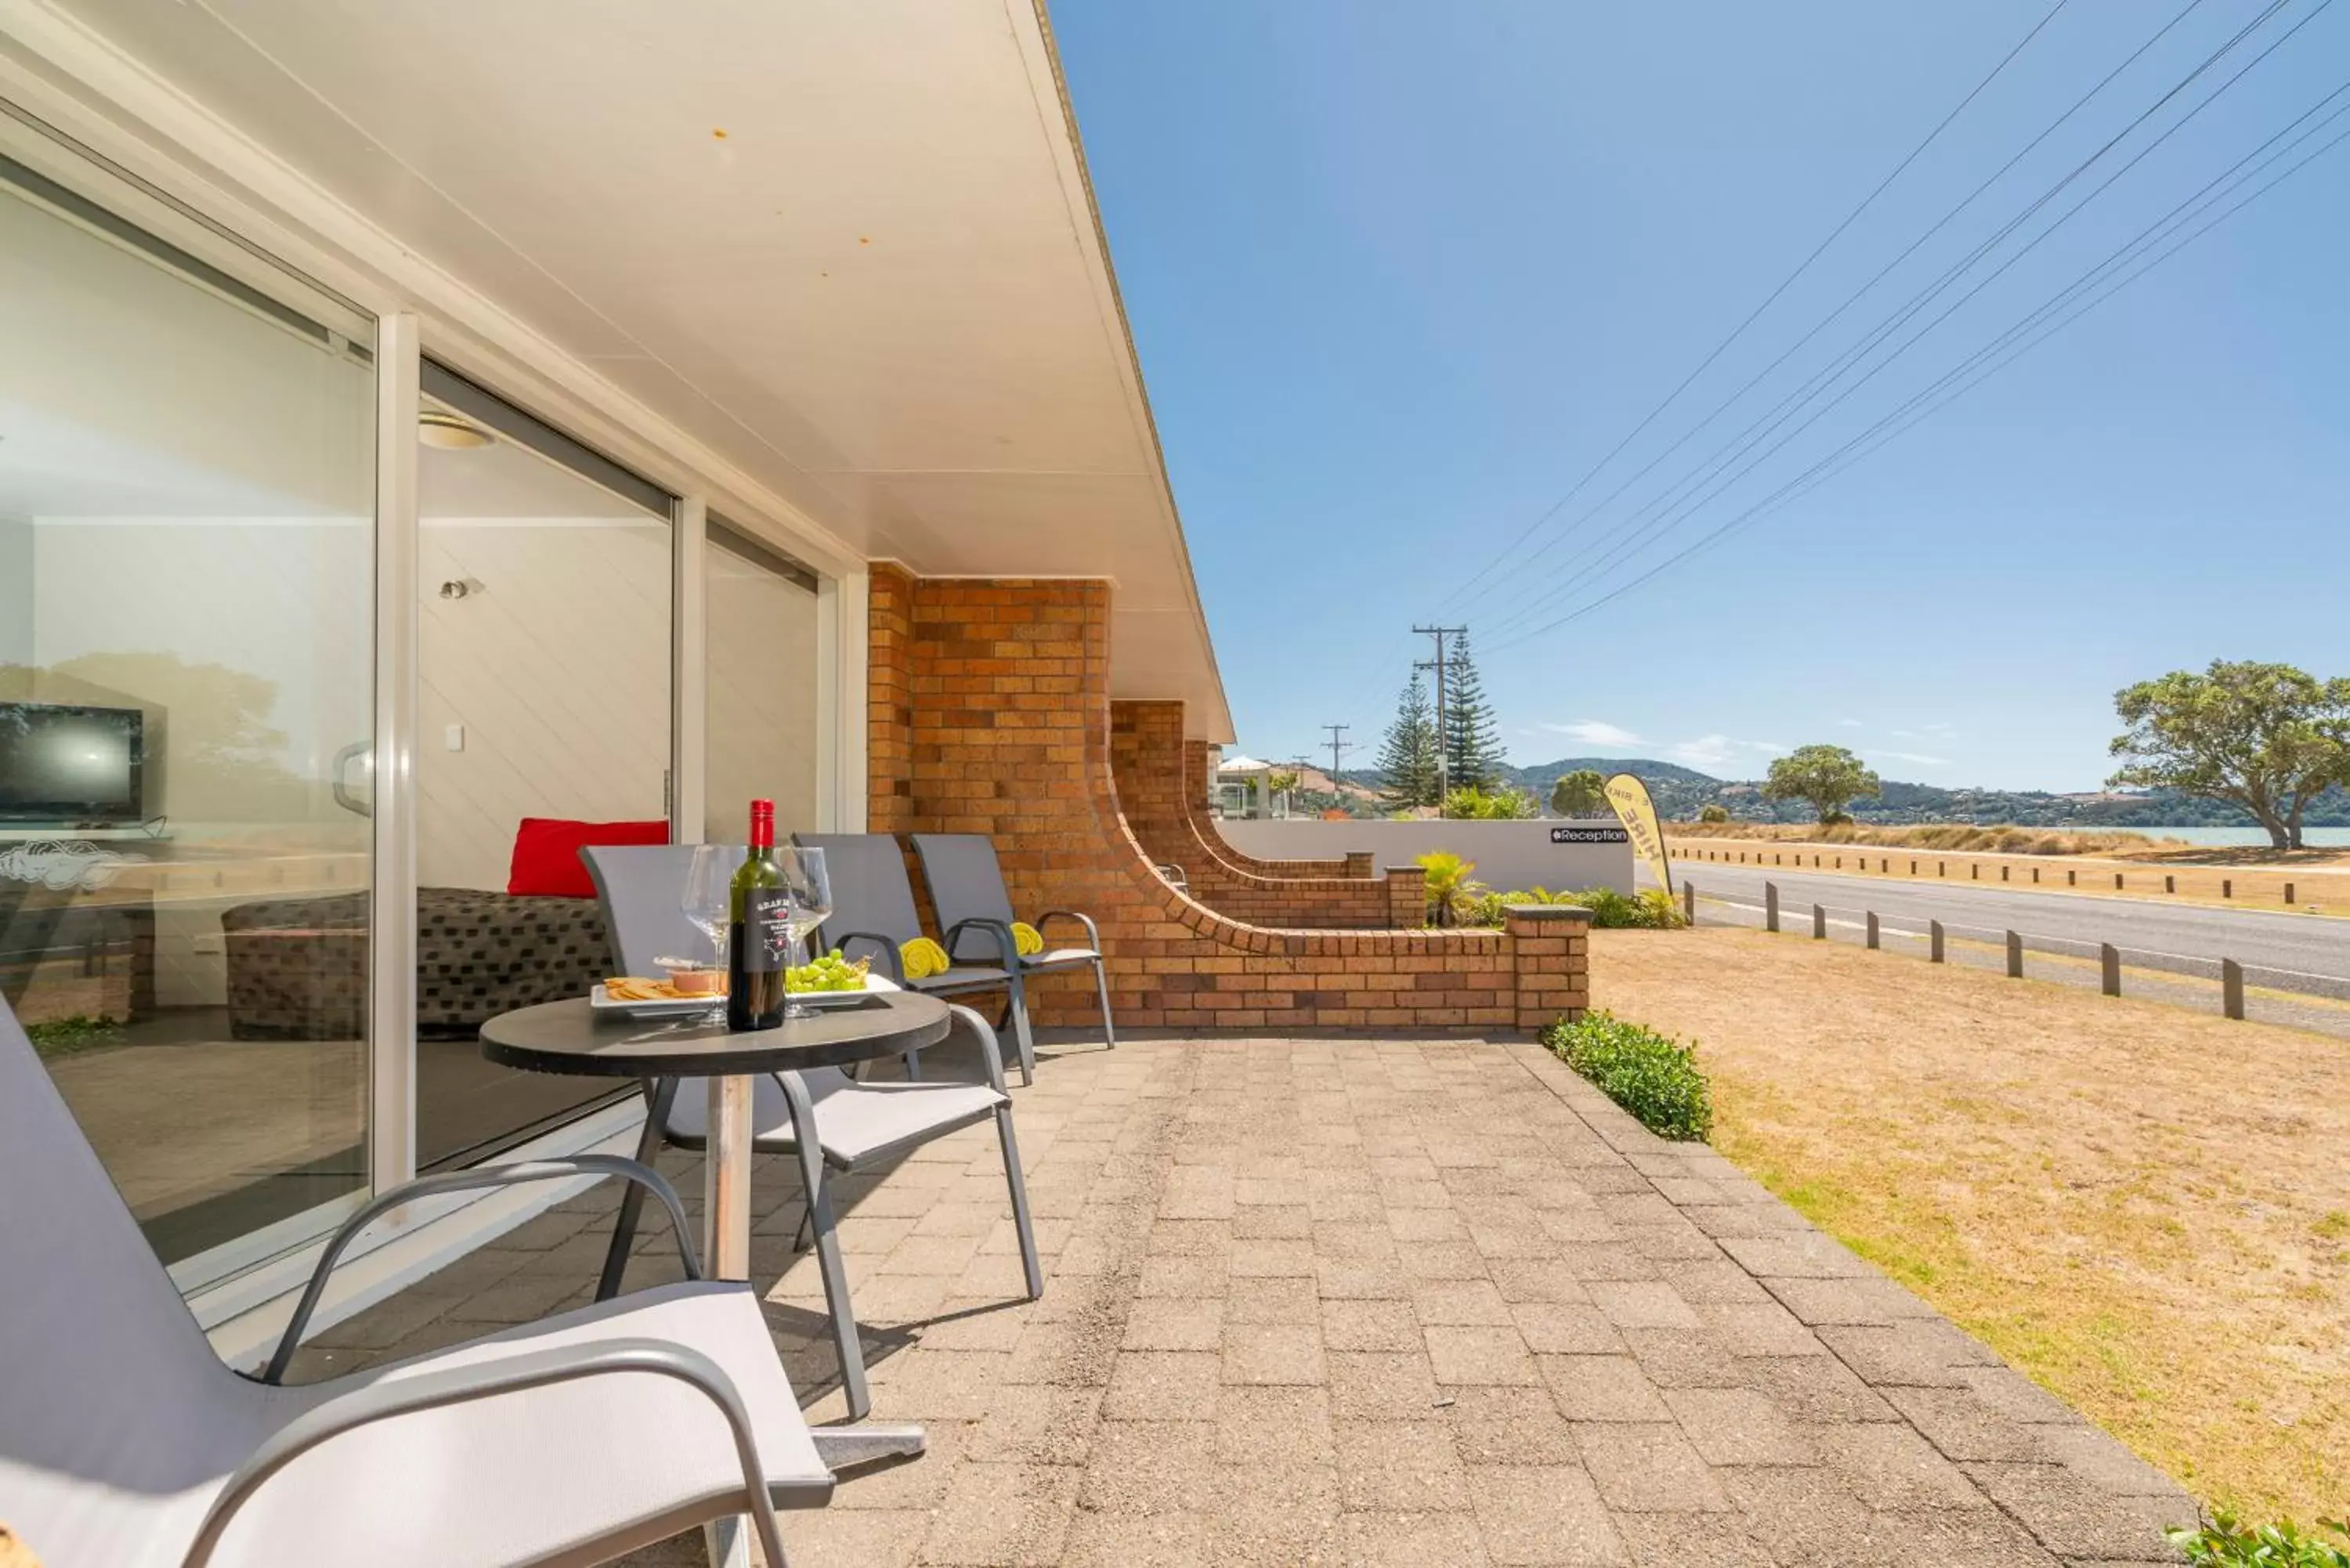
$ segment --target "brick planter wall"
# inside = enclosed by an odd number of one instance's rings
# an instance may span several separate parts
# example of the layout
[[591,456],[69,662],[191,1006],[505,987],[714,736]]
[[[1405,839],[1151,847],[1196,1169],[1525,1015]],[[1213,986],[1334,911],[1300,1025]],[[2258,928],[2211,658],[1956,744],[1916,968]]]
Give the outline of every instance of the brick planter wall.
[[[1383,929],[1390,926],[1390,897],[1382,880],[1372,877],[1368,851],[1340,861],[1262,861],[1244,857],[1224,843],[1192,795],[1180,702],[1121,701],[1111,703],[1113,782],[1126,822],[1152,862],[1180,867],[1192,898],[1240,922],[1299,929]],[[1203,755],[1208,748],[1201,742],[1187,749]]]
[[[917,579],[885,563],[872,570],[868,825],[877,832],[980,832],[993,837],[1016,906],[1024,916],[1055,907],[1084,909],[1099,922],[1118,1018],[1137,1026],[1516,1031],[1532,1004],[1585,993],[1582,925],[1565,915],[1550,917],[1531,943],[1511,931],[1282,929],[1236,920],[1169,887],[1119,807],[1121,785],[1143,800],[1185,794],[1181,748],[1131,753],[1122,778],[1113,765],[1112,705],[1107,696],[1110,586],[1101,581]],[[1031,992],[1040,1023],[1087,1024],[1093,1002],[1083,975],[1044,979]],[[1363,882],[1392,902],[1394,878]]]

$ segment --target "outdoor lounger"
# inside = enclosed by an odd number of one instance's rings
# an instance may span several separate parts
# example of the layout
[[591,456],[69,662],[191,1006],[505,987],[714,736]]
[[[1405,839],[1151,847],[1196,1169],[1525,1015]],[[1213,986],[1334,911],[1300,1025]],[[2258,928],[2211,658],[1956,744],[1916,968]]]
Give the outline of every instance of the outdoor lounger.
[[1055,921],[1071,921],[1082,926],[1087,937],[1084,947],[1049,949],[1033,955],[1018,955],[1012,928],[1016,919],[993,844],[983,835],[915,835],[911,837],[941,930],[941,942],[958,965],[971,959],[1008,967],[1013,979],[1013,1022],[1023,1063],[1034,1060],[1033,1037],[1024,983],[1025,977],[1091,967],[1099,996],[1106,1045],[1116,1048],[1113,1018],[1098,932],[1093,920],[1082,913],[1059,909],[1040,915],[1033,924],[1042,933]]
[[[992,1117],[996,1127],[1029,1300],[1042,1295],[1043,1279],[1018,1153],[996,1033],[975,1012],[950,1003],[953,1014],[979,1042],[987,1083],[920,1082],[862,1084],[837,1067],[812,1067],[795,1074],[766,1074],[754,1080],[753,1149],[796,1154],[807,1202],[799,1245],[815,1244],[824,1275],[850,1417],[860,1420],[871,1408],[862,1355],[825,1178],[827,1168],[846,1172],[879,1166],[919,1146]],[[599,894],[622,972],[650,975],[660,955],[691,950],[696,936],[680,907],[693,846],[592,846],[580,851]],[[638,1158],[649,1162],[663,1142],[700,1149],[706,1142],[707,1097],[702,1081],[670,1078],[647,1083],[648,1114]],[[625,1195],[599,1290],[607,1297],[619,1288],[641,1203],[640,1192]],[[810,1116],[821,1154],[803,1150],[796,1133],[795,1110]]]
[[[774,1507],[820,1507],[833,1490],[749,1285],[701,1282],[690,1240],[681,1233],[688,1279],[388,1366],[291,1387],[239,1376],[218,1358],[70,1114],[12,1012],[0,1005],[0,1521],[47,1568],[455,1568],[602,1563],[718,1517],[748,1512],[770,1562],[783,1561]],[[280,1373],[328,1272],[358,1230],[390,1208],[437,1191],[588,1175],[619,1175],[652,1191],[681,1224],[677,1197],[656,1174],[629,1159],[588,1157],[449,1173],[385,1194],[359,1212],[330,1242],[272,1369]]]

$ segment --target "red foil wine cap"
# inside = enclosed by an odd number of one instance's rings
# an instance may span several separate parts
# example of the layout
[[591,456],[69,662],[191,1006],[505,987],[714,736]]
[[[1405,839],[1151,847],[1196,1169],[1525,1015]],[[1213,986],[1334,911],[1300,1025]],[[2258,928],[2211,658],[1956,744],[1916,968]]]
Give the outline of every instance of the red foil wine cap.
[[750,831],[749,837],[752,846],[764,848],[773,846],[775,810],[773,799],[756,798],[750,801]]

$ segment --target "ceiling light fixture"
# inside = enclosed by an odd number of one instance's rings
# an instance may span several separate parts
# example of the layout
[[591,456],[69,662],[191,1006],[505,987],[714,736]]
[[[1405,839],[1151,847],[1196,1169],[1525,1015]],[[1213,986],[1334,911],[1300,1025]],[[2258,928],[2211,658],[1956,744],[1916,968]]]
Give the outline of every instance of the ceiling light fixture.
[[491,431],[458,415],[438,410],[424,410],[419,415],[419,439],[423,444],[439,449],[458,451],[475,450],[493,444],[496,439]]

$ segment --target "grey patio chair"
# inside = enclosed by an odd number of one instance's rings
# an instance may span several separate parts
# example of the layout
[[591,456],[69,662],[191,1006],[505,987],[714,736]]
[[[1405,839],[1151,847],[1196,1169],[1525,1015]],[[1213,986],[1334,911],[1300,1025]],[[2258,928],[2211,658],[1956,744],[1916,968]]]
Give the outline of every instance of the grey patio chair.
[[[992,1026],[968,1007],[947,1004],[979,1044],[987,1083],[920,1082],[864,1084],[835,1066],[765,1075],[754,1080],[754,1150],[796,1154],[806,1203],[796,1250],[816,1246],[827,1289],[850,1417],[860,1420],[871,1407],[825,1172],[863,1170],[991,1116],[995,1119],[1029,1300],[1042,1295],[1043,1282],[997,1038]],[[621,971],[650,975],[655,957],[686,951],[700,938],[681,909],[681,901],[693,846],[587,846],[579,851],[599,894]],[[706,1146],[707,1080],[647,1080],[647,1117],[637,1157],[648,1165],[664,1143],[697,1150]],[[618,1292],[641,1207],[641,1193],[625,1194],[598,1292],[601,1300]],[[799,1147],[791,1101],[794,1081],[810,1104],[820,1151]],[[744,851],[729,846],[736,865]]]
[[851,958],[868,952],[894,981],[928,994],[948,996],[1000,991],[1005,993],[1024,1087],[1033,1084],[1035,1060],[1024,992],[1013,971],[1001,965],[956,962],[943,973],[909,981],[901,958],[904,945],[924,935],[901,849],[895,836],[885,834],[840,835],[794,834],[795,844],[825,851],[835,908],[824,929],[825,940]]
[[941,943],[959,964],[965,955],[1009,967],[1014,983],[1013,1016],[1016,1043],[1024,1062],[1033,1059],[1034,1044],[1024,984],[1027,976],[1091,967],[1097,982],[1107,1047],[1116,1048],[1112,1011],[1097,929],[1090,917],[1070,910],[1052,910],[1038,916],[1033,924],[1041,934],[1054,921],[1076,921],[1086,932],[1086,946],[1047,949],[1035,955],[1019,956],[1011,927],[1016,919],[992,841],[983,835],[917,835],[912,840],[942,933]]
[[[685,1282],[580,1309],[411,1360],[296,1387],[239,1376],[217,1358],[10,1012],[0,1005],[0,1256],[8,1260],[0,1298],[0,1521],[52,1568],[289,1568],[328,1562],[345,1568],[600,1563],[718,1517],[749,1512],[769,1561],[783,1562],[775,1507],[817,1507],[829,1500],[835,1480],[817,1453],[750,1286],[702,1282],[688,1244]],[[432,1192],[586,1175],[619,1175],[655,1192],[676,1219],[682,1213],[666,1182],[637,1163],[606,1156],[460,1171],[385,1194],[353,1217],[329,1244],[278,1360],[290,1351],[328,1272],[358,1230],[390,1208]]]

